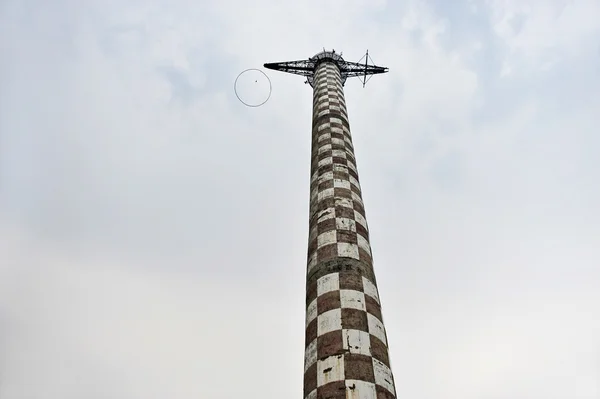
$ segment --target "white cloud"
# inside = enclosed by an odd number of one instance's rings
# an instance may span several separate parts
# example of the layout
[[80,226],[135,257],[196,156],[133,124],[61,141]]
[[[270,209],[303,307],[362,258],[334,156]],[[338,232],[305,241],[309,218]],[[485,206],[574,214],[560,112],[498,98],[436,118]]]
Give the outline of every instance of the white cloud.
[[491,24],[495,33],[508,50],[506,61],[505,76],[513,68],[535,71],[552,67],[555,63],[565,61],[577,54],[583,49],[597,46],[596,39],[600,29],[596,16],[600,14],[600,4],[593,0],[586,0],[573,2],[533,0],[527,1],[499,0],[487,0],[491,13]]
[[[168,270],[149,271],[103,257],[95,259],[64,254],[44,248],[43,242],[28,240],[19,244],[4,233],[2,241],[12,247],[11,264],[0,267],[1,284],[0,309],[4,326],[0,395],[12,398],[39,397],[78,397],[82,395],[142,397],[193,396],[224,398],[250,391],[272,395],[285,388],[288,380],[276,381],[269,377],[274,371],[300,375],[303,366],[294,361],[302,356],[303,320],[282,318],[288,307],[302,308],[301,291],[295,286],[296,295],[291,295],[285,286],[264,285],[251,279],[201,277],[197,275],[172,273]],[[277,347],[284,348],[291,355],[282,358]],[[37,253],[26,253],[35,248]]]

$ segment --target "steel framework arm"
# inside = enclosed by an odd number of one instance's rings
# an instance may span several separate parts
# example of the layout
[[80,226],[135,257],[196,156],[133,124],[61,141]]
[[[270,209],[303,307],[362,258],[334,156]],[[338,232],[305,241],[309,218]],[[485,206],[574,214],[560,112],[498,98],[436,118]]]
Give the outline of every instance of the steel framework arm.
[[369,56],[367,51],[364,64],[345,61],[341,56],[333,51],[324,51],[308,59],[302,60],[282,62],[267,63],[263,64],[265,68],[299,75],[307,77],[307,81],[312,85],[312,78],[317,66],[322,62],[333,62],[339,67],[342,77],[342,84],[350,77],[363,77],[363,87],[367,80],[367,76],[384,73],[388,72],[388,68],[374,65],[368,65]]
[[282,62],[268,63],[264,64],[264,68],[305,76],[310,76],[313,74],[315,65],[308,60],[302,60],[300,61],[294,61]]

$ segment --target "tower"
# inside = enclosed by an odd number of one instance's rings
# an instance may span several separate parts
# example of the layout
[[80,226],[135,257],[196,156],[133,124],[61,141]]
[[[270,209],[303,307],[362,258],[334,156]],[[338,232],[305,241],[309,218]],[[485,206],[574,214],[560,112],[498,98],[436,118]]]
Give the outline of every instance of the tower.
[[374,271],[367,224],[345,102],[343,86],[348,77],[362,77],[363,86],[371,75],[387,72],[387,68],[368,65],[369,56],[367,51],[364,64],[347,62],[337,52],[324,51],[306,60],[264,64],[265,68],[306,76],[313,90],[312,147],[309,234],[306,292],[306,326],[304,372],[304,399],[396,399],[395,388],[389,360],[387,341]]

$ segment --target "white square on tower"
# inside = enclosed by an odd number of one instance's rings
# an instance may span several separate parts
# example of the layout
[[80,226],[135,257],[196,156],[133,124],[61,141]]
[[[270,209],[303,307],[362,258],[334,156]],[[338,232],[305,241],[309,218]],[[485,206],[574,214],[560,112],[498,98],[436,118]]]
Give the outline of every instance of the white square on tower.
[[328,292],[335,291],[339,290],[339,273],[331,273],[322,277],[317,280],[317,296],[320,296]]
[[371,250],[370,245],[366,238],[365,239],[362,235],[358,234],[357,237],[358,242],[358,246],[364,250],[370,255],[371,255]]
[[[319,201],[320,201],[326,198],[333,197],[334,195],[334,189],[332,188],[327,188],[329,189],[325,189],[319,192],[317,197]],[[330,159],[331,161],[331,158],[327,158]]]
[[342,329],[341,320],[341,309],[337,308],[323,313],[318,315],[317,328],[317,335],[321,336],[329,332],[340,330]]
[[318,154],[322,154],[324,152],[332,150],[332,145],[330,144],[324,144],[318,148]]
[[351,353],[371,356],[370,343],[370,334],[367,332],[356,330],[345,329],[342,333],[343,335],[343,348]]
[[[337,157],[347,158],[346,157],[346,151],[344,150],[334,149],[336,150],[332,150],[332,156]],[[333,129],[332,127],[332,131],[333,133]]]
[[375,384],[364,381],[358,380],[345,380],[346,388],[346,398],[353,399],[372,399],[377,397],[376,391]]
[[317,248],[320,248],[326,245],[336,243],[337,239],[335,230],[331,230],[320,234],[317,237]]
[[383,325],[381,321],[375,316],[369,313],[367,313],[369,333],[378,338],[386,345],[387,345],[385,330]]
[[336,228],[339,230],[344,230],[349,231],[356,232],[356,225],[354,220],[353,219],[345,218],[338,218],[340,217],[336,218]]
[[317,361],[317,385],[318,387],[322,386],[331,382],[339,381],[343,381],[345,377],[344,368],[344,357],[345,356],[341,355],[327,357],[326,359]]
[[319,223],[326,220],[335,218],[335,212],[334,208],[328,208],[319,213],[319,215],[317,221],[317,223]]
[[340,242],[337,243],[338,251],[338,256],[341,257],[347,257],[355,259],[360,259],[359,256],[358,245],[350,243]]
[[340,206],[348,208],[353,209],[353,205],[352,200],[346,198],[342,198],[338,197],[339,198],[335,198],[335,204],[336,206]]
[[341,308],[349,308],[361,310],[366,312],[365,296],[363,292],[354,290],[344,290],[340,290]]
[[331,134],[327,132],[328,133],[321,133],[318,138],[318,141],[320,141],[331,138]]
[[334,163],[333,162],[333,158],[331,157],[327,157],[325,158],[324,158],[317,162],[319,167],[326,165]]
[[337,188],[341,188],[350,189],[350,182],[347,180],[338,179],[334,179],[334,187]]
[[354,219],[356,222],[361,224],[366,229],[368,228],[366,219],[357,211],[354,211]]
[[384,363],[374,358],[372,360],[373,364],[375,381],[376,384],[382,386],[395,395],[395,391],[392,373],[389,367],[387,367]]
[[331,140],[332,144],[340,145],[340,146],[344,145],[344,140],[342,139],[336,138],[332,138]]
[[308,305],[306,313],[306,328],[317,316],[317,300],[315,299]]
[[317,262],[317,251],[314,251],[310,256],[308,260],[307,267],[307,273],[311,273],[309,272],[316,266]]
[[368,295],[374,299],[379,303],[379,299],[377,289],[375,285],[369,280],[363,276],[363,290],[366,295]]
[[314,339],[308,346],[305,350],[304,372],[306,372],[310,366],[316,362],[317,358],[317,339]]
[[329,180],[333,180],[334,176],[332,171],[328,172],[325,172],[318,176],[318,182],[319,184]]

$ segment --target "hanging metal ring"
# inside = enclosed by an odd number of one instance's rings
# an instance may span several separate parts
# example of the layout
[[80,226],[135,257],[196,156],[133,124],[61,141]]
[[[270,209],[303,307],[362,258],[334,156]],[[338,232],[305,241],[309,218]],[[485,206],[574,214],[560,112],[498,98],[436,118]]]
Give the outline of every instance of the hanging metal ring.
[[[271,82],[267,75],[262,71],[258,69],[252,68],[243,71],[237,76],[235,81],[234,84],[234,91],[238,100],[248,107],[258,107],[264,105],[270,98],[272,90],[272,87]],[[263,74],[266,78],[269,84],[269,92],[268,96],[262,103],[258,104],[249,104],[243,101],[240,97],[237,91],[237,82],[239,78],[243,73],[244,73],[250,71],[257,71]]]

